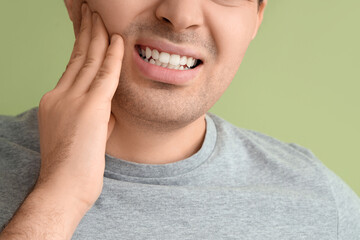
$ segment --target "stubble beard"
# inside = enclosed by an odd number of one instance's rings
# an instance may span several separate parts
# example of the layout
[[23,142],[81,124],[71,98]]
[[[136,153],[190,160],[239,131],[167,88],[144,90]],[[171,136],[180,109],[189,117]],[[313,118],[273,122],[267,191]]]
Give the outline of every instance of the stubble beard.
[[[212,72],[216,74],[206,73],[205,69],[199,72],[204,76],[192,80],[189,86],[182,87],[174,85],[157,82],[149,79],[135,79],[140,78],[133,68],[131,70],[132,49],[124,52],[124,59],[118,87],[113,99],[112,108],[114,115],[118,118],[124,118],[128,122],[146,131],[167,132],[177,130],[190,124],[205,114],[215,103],[220,97],[228,86],[229,81],[223,81],[224,74],[221,70]],[[202,38],[195,32],[191,32],[187,34],[179,33],[174,33],[168,25],[164,24],[160,24],[147,19],[138,19],[138,21],[131,24],[122,35],[131,42],[139,35],[158,36],[176,43],[191,43],[195,46],[208,50],[209,59],[217,59],[217,54],[216,44],[213,39],[209,38],[208,39]],[[210,66],[215,64],[210,63]]]
[[145,130],[154,130],[158,132],[164,132],[175,131],[188,125],[198,119],[208,111],[215,102],[208,94],[211,92],[208,85],[204,84],[201,88],[197,90],[190,87],[183,87],[152,81],[147,79],[138,81],[131,80],[131,74],[126,62],[124,62],[122,68],[119,84],[113,99],[113,105],[112,110],[117,118],[125,118],[133,124]]

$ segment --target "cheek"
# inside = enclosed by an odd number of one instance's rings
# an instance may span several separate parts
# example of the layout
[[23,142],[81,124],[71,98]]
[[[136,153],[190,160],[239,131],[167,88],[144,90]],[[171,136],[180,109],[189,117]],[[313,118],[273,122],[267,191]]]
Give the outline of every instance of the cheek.
[[245,8],[244,9],[228,10],[220,15],[222,20],[220,21],[209,18],[209,23],[211,28],[211,32],[213,36],[217,46],[218,54],[218,59],[217,63],[220,65],[226,64],[226,66],[231,66],[235,67],[235,72],[240,64],[252,39],[252,37],[256,27],[256,13],[255,13],[249,9]]
[[[253,12],[247,11],[242,12],[238,10],[238,13],[222,13],[221,15],[222,21],[217,21],[212,18],[209,18],[209,28],[216,44],[217,50],[217,56],[214,62],[210,63],[209,70],[211,67],[211,81],[209,81],[208,91],[215,93],[213,97],[217,100],[229,86],[233,79],[241,63],[252,38],[256,25],[256,16]],[[223,24],[228,23],[230,24]]]
[[99,13],[102,19],[109,34],[117,33],[120,34],[124,32],[127,26],[129,26],[134,19],[139,15],[141,11],[147,7],[145,3],[141,5],[136,1],[122,0],[102,0],[100,1],[93,1],[93,9]]

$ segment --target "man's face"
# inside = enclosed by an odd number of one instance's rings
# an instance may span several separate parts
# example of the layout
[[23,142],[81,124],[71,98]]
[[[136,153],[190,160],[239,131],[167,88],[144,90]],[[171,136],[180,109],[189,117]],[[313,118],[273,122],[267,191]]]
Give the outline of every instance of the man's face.
[[[259,12],[257,0],[130,0],[86,0],[91,10],[99,13],[110,36],[114,33],[120,34],[124,38],[125,49],[121,75],[118,88],[113,100],[112,111],[116,118],[126,117],[141,121],[154,127],[166,129],[176,128],[184,126],[203,116],[221,96],[233,79],[248,47],[255,35],[262,19],[263,7]],[[188,61],[190,57],[196,57],[201,65],[189,70],[172,70],[145,62],[139,55],[139,50],[147,48],[172,55],[186,56]],[[74,24],[75,33],[79,30],[81,4],[85,0],[68,0],[72,6],[70,10]],[[148,59],[156,58],[156,53]]]

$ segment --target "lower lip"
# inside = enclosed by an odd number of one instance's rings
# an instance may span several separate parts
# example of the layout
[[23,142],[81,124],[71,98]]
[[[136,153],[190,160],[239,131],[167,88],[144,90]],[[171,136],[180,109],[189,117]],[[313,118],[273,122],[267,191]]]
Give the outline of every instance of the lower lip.
[[193,69],[185,70],[181,70],[169,69],[152,64],[144,61],[140,56],[137,49],[134,47],[134,57],[135,63],[138,67],[140,71],[145,77],[155,81],[169,84],[180,85],[185,85],[189,83],[193,79],[197,76],[202,66],[202,64]]

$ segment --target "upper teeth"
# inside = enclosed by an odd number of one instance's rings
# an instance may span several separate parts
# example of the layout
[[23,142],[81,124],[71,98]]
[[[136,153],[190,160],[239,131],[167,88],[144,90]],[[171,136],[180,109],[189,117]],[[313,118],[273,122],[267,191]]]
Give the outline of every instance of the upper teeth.
[[197,60],[191,57],[182,56],[175,54],[171,54],[164,52],[159,52],[158,50],[154,49],[152,50],[148,47],[145,48],[147,49],[139,48],[139,53],[144,59],[146,61],[156,65],[173,69],[185,70],[195,66],[197,64]]

